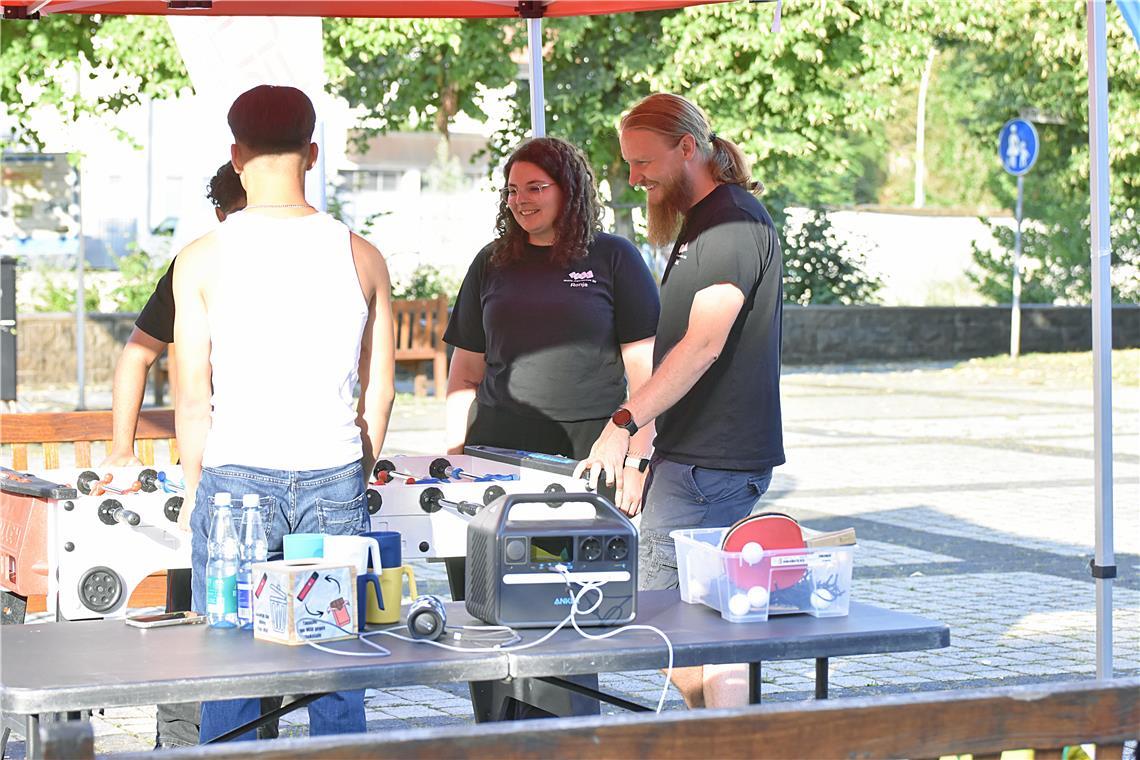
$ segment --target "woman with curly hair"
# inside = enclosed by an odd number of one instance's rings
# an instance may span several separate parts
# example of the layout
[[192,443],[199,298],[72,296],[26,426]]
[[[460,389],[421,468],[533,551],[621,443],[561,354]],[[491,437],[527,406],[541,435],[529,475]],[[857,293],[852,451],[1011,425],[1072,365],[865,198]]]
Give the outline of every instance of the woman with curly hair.
[[[448,378],[447,425],[448,453],[461,453],[464,445],[486,445],[583,458],[613,413],[650,375],[659,308],[658,289],[638,250],[627,239],[600,232],[600,208],[592,171],[582,151],[561,139],[545,137],[528,140],[508,158],[496,227],[497,238],[477,254],[463,282],[444,339],[455,348]],[[632,516],[640,510],[642,472],[631,466],[623,475],[633,479],[620,507]],[[648,458],[654,431],[644,428],[630,442],[631,457]]]

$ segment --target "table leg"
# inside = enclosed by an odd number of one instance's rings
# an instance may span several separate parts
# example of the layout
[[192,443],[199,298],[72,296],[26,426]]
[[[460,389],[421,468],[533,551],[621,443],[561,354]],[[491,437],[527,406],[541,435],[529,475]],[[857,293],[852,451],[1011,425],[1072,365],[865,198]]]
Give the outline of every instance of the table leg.
[[828,699],[829,673],[829,661],[827,657],[816,658],[815,672],[816,670],[815,699]]
[[762,697],[762,680],[761,676],[762,666],[761,662],[748,663],[748,682],[749,704],[760,704]]
[[41,754],[41,749],[39,745],[39,716],[34,714],[28,714],[25,720],[25,750],[27,758],[38,758]]

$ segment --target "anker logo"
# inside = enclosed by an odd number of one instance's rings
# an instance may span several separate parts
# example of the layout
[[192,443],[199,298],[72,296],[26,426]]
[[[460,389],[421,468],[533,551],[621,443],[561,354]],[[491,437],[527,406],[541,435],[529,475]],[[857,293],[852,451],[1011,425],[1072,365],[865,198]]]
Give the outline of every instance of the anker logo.
[[554,600],[554,606],[567,606],[571,605],[573,601],[571,597],[559,597]]

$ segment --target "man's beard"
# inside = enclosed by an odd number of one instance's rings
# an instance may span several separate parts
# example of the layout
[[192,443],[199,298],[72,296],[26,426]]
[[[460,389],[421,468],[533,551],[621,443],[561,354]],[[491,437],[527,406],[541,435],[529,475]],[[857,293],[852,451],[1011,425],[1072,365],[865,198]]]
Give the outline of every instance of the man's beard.
[[656,203],[649,203],[647,221],[647,235],[650,243],[659,247],[665,246],[676,240],[681,228],[685,214],[692,204],[693,186],[691,180],[683,170],[667,181],[660,182],[659,186],[663,191],[661,200]]

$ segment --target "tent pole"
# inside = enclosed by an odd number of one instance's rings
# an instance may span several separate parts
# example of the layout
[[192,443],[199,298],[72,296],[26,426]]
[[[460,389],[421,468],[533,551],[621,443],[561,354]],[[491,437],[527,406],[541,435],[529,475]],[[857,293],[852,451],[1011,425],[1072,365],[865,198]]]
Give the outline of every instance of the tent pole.
[[1112,594],[1115,565],[1113,542],[1113,471],[1111,369],[1112,297],[1110,275],[1110,254],[1108,128],[1106,53],[1106,0],[1086,0],[1089,83],[1089,107],[1091,250],[1095,476],[1095,552],[1093,569],[1096,587],[1096,675],[1099,680],[1113,677],[1112,630]]
[[532,137],[542,137],[546,135],[544,105],[543,60],[542,51],[542,18],[527,18],[529,63],[530,67],[530,98]]

